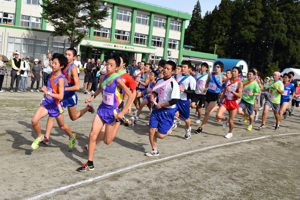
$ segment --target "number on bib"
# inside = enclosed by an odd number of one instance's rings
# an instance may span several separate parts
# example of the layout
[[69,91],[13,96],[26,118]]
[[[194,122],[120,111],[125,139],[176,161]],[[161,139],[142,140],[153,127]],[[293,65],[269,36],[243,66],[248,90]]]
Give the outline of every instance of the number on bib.
[[108,105],[112,106],[114,102],[114,94],[112,93],[108,93],[104,91],[103,92],[103,102]]
[[270,93],[269,92],[268,97],[270,100],[274,100],[275,99],[275,95]]
[[211,90],[216,90],[217,87],[215,83],[211,83],[210,81],[208,89],[209,88]]

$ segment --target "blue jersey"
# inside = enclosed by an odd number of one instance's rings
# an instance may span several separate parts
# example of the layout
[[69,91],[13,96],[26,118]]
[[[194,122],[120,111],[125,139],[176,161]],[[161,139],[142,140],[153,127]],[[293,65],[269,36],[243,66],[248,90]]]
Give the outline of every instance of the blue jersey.
[[295,88],[293,84],[289,83],[290,84],[285,85],[287,84],[284,84],[284,91],[282,95],[281,96],[281,102],[289,102],[290,98],[290,95],[295,92]]

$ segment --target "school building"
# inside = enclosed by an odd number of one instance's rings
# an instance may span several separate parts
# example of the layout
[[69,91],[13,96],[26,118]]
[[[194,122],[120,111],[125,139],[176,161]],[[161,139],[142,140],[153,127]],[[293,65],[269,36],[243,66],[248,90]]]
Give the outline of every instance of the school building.
[[[192,51],[190,46],[184,46],[184,37],[186,21],[191,19],[191,14],[133,0],[106,0],[101,2],[100,10],[107,8],[108,16],[102,24],[103,27],[98,30],[91,27],[88,31],[88,35],[77,48],[82,58],[82,62],[91,57],[103,59],[115,51],[125,51],[129,54],[130,64],[134,57],[137,61],[146,60],[150,54],[150,63],[157,63],[160,59],[173,60],[179,65],[183,59],[191,60],[194,64],[198,64],[202,62],[208,62],[211,66],[218,55]],[[0,0],[0,54],[10,57],[15,50],[19,51],[22,58],[29,55],[35,58],[43,59],[47,53],[52,53],[56,52],[63,53],[69,46],[67,37],[52,37],[51,32],[55,29],[40,16],[43,10],[40,4],[42,0]]]

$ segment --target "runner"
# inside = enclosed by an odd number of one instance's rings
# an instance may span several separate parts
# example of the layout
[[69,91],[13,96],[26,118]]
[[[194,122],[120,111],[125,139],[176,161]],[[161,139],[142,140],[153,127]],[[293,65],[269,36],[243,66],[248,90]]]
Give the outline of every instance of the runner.
[[[252,130],[252,125],[254,117],[253,118],[254,105],[256,96],[259,96],[261,91],[260,92],[260,88],[256,81],[254,81],[254,78],[256,74],[255,70],[252,69],[248,71],[247,78],[249,79],[245,79],[243,82],[243,90],[242,99],[239,104],[238,113],[238,114],[243,115],[244,119],[244,123],[248,122],[247,121],[248,115],[249,117],[249,124],[247,130],[250,131]],[[246,112],[247,110],[248,114]]]
[[264,129],[265,127],[265,123],[267,118],[267,114],[270,108],[273,110],[276,120],[275,130],[279,129],[279,123],[280,119],[279,114],[280,106],[281,94],[283,94],[284,87],[283,83],[279,80],[280,76],[280,72],[274,72],[273,77],[274,80],[270,81],[270,87],[262,91],[269,91],[268,93],[268,97],[264,105],[264,109],[262,119],[262,124],[260,127],[260,129]]
[[[137,97],[138,93],[139,95],[141,90],[139,87],[140,83],[139,85],[140,80],[143,80],[144,77],[143,77],[145,65],[147,63],[144,61],[142,61],[140,65],[140,69],[135,70],[134,74],[132,75],[134,75],[134,79],[135,81],[138,85],[137,89],[136,87],[137,94],[134,98],[134,104],[136,108],[136,112],[135,110],[134,115],[136,114],[139,108],[139,97]],[[145,88],[141,89],[144,90],[144,89]]]
[[[257,96],[255,97],[254,110],[255,114],[254,116],[254,120],[257,121],[259,116],[259,114],[257,106],[258,100]],[[260,76],[259,78],[257,70],[256,68],[252,68],[256,73],[256,77],[255,75],[254,79],[259,85],[261,90],[263,90],[263,86],[260,80]]]
[[[79,80],[77,71],[77,67],[75,66],[73,62],[77,55],[77,51],[73,48],[68,48],[65,53],[65,56],[68,60],[68,64],[64,70],[63,69],[63,74],[64,74],[67,81],[67,85],[64,92],[64,97],[62,101],[63,107],[67,107],[68,109],[69,116],[72,121],[76,120],[82,116],[88,111],[92,113],[94,113],[94,109],[91,103],[88,104],[87,107],[77,112],[77,103],[78,99],[77,95],[75,91],[80,89]],[[49,145],[49,140],[51,132],[48,128],[48,132],[46,129],[46,133],[44,138],[43,141],[44,144]],[[51,118],[52,122],[48,120],[48,123],[54,124],[54,118]]]
[[180,92],[180,98],[177,104],[177,111],[175,115],[178,119],[179,117],[183,119],[186,125],[186,128],[185,139],[189,139],[191,136],[191,129],[190,124],[191,126],[191,121],[189,117],[190,115],[190,100],[189,100],[191,95],[194,94],[196,87],[196,82],[194,77],[190,75],[189,71],[191,70],[192,66],[191,62],[189,61],[185,61],[185,60],[181,62],[182,74],[178,74],[177,77],[177,81],[179,86]]
[[[260,102],[261,108],[260,106],[259,110],[263,110],[263,100],[266,99],[267,99],[267,97],[268,91],[263,92],[261,93]],[[263,85],[263,89],[265,89],[269,88],[269,86],[270,78],[268,77],[267,76],[264,80]]]
[[[239,76],[242,72],[240,67],[233,67],[232,72],[232,78],[227,80],[226,86],[220,99],[223,99],[222,104],[216,115],[217,119],[219,119],[223,120],[223,128],[226,128],[228,122],[229,124],[229,131],[225,137],[225,138],[229,139],[232,137],[233,133],[234,123],[234,119],[237,112],[238,106],[239,108],[238,99],[242,97],[243,87],[243,83],[240,81]],[[223,113],[227,110],[229,113],[229,118],[225,117]]]
[[[137,123],[139,118],[139,116],[143,107],[146,105],[148,105],[150,111],[150,115],[149,115],[150,117],[152,112],[153,106],[153,104],[151,102],[149,96],[151,96],[147,94],[145,97],[145,98],[141,104],[134,120],[134,123]],[[158,75],[156,71],[152,71],[150,74],[150,80],[148,84],[147,90],[142,93],[147,93],[151,92],[154,87],[154,86],[156,82],[155,81]]]
[[206,93],[207,89],[205,88],[205,84],[207,80],[208,76],[207,69],[208,71],[208,64],[204,62],[204,63],[201,64],[201,73],[197,74],[196,79],[196,87],[195,94],[192,95],[192,99],[191,108],[196,108],[196,109],[198,112],[198,119],[196,120],[196,124],[200,124],[201,123],[202,109],[203,108],[205,107],[205,103]]
[[[164,77],[163,79],[159,79],[152,93],[151,100],[154,104],[156,104],[154,108],[150,117],[149,130],[149,138],[152,150],[144,155],[149,156],[159,156],[159,152],[157,148],[157,138],[164,139],[171,132],[175,114],[176,110],[176,105],[180,97],[180,92],[178,84],[175,80],[171,77],[174,72],[176,68],[176,64],[172,61],[167,61],[164,67],[163,73]],[[158,103],[153,99],[158,95]]]
[[200,127],[196,130],[196,134],[202,133],[202,131],[207,122],[212,109],[213,109],[217,102],[217,100],[219,97],[219,92],[220,94],[222,84],[227,80],[225,76],[222,76],[222,71],[224,67],[224,65],[222,62],[218,61],[214,63],[215,70],[216,72],[209,75],[206,82],[205,88],[207,89],[205,105],[205,116]]
[[288,109],[287,109],[291,100],[292,100],[295,92],[295,89],[294,85],[289,82],[291,78],[292,77],[288,74],[286,72],[283,76],[284,91],[282,95],[281,94],[280,111],[279,113],[280,117],[280,123],[283,117],[283,120],[285,120],[287,116],[287,110],[290,110]]
[[294,106],[299,107],[300,99],[300,80],[297,80],[297,83],[295,91],[296,93],[292,101],[292,103],[291,114],[292,112],[294,116]]
[[53,71],[50,76],[51,77],[48,81],[47,86],[43,85],[42,90],[45,94],[40,106],[37,110],[32,119],[32,125],[38,137],[34,141],[31,146],[32,149],[37,149],[39,146],[39,142],[43,141],[44,137],[41,132],[41,126],[39,121],[47,115],[49,115],[47,124],[46,128],[50,133],[53,126],[54,119],[56,119],[58,124],[59,128],[65,131],[69,136],[69,148],[73,148],[76,143],[76,137],[77,137],[75,133],[72,134],[70,127],[65,124],[64,119],[63,112],[63,108],[61,102],[64,96],[65,79],[63,73],[62,75],[62,71],[68,64],[68,60],[64,55],[60,54],[54,54],[52,58],[52,69]]
[[[122,80],[120,76],[115,73],[117,67],[120,67],[121,61],[119,55],[113,55],[108,57],[107,64],[107,75],[100,76],[100,81],[101,87],[98,87],[97,91],[88,99],[86,99],[86,102],[90,102],[100,93],[102,93],[102,98],[103,100],[98,109],[97,114],[94,118],[92,129],[89,135],[88,156],[88,162],[83,165],[76,170],[82,172],[80,171],[94,170],[94,166],[93,161],[94,151],[96,147],[96,143],[99,132],[100,134],[100,141],[104,141],[105,144],[109,144],[112,142],[116,135],[114,132],[116,121],[122,119],[125,113],[129,108],[132,101],[133,95]],[[124,108],[121,112],[117,109],[119,105],[122,100],[123,96],[121,92],[119,92],[123,90],[128,96],[128,100]],[[100,132],[102,128],[106,124],[105,132]]]

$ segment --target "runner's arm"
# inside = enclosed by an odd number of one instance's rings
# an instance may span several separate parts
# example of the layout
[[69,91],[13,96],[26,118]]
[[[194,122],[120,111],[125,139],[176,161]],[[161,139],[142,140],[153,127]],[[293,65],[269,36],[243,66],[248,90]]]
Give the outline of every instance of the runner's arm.
[[[49,96],[59,100],[63,100],[64,94],[64,78],[59,78],[57,83],[58,89],[58,94],[52,93],[49,94],[51,95],[48,95]],[[47,93],[45,93],[45,91],[43,92],[47,95]]]
[[75,85],[70,87],[66,87],[65,90],[68,91],[76,91],[80,89],[79,79],[77,71],[77,67],[74,65],[73,67],[72,65],[71,72],[71,76],[75,83]]
[[238,91],[237,92],[233,91],[232,94],[238,98],[241,98],[242,96],[243,88],[243,84],[240,80],[239,82],[238,85]]
[[210,78],[212,74],[209,74],[207,80],[206,79],[205,89],[208,89],[208,86]]
[[139,83],[145,87],[148,86],[148,82],[150,81],[150,75],[147,75],[145,79],[145,82],[141,82]]
[[126,113],[129,108],[130,105],[132,104],[134,96],[133,95],[129,89],[125,84],[123,80],[122,79],[118,79],[117,82],[118,87],[122,89],[128,96],[128,99],[125,105],[123,110],[119,113],[117,114],[121,120],[121,117],[122,119],[125,113]]

